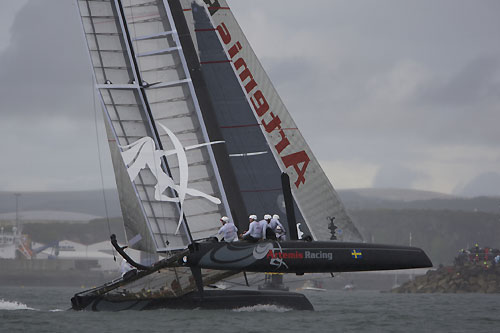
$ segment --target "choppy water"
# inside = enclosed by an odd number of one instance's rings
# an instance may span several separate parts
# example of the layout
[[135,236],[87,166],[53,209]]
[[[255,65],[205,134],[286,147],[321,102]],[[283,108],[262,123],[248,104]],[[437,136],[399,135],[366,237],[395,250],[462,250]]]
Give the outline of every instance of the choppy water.
[[443,294],[393,294],[361,291],[345,292],[341,291],[311,292],[306,293],[317,311],[291,311],[287,309],[266,305],[232,311],[212,310],[160,310],[139,312],[131,311],[112,313],[99,313],[66,311],[70,305],[70,297],[76,292],[75,288],[34,288],[2,287],[0,291],[0,332],[179,332],[272,332],[276,331],[301,332],[481,332],[500,332],[500,295],[466,294],[455,295]]

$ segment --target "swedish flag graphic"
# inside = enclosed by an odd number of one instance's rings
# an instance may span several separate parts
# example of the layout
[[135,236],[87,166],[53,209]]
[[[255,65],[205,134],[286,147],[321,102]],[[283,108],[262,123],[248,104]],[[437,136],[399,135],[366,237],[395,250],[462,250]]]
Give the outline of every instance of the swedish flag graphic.
[[356,251],[358,250],[353,249],[351,253],[352,257],[352,258],[357,259],[362,258],[362,252],[360,251]]

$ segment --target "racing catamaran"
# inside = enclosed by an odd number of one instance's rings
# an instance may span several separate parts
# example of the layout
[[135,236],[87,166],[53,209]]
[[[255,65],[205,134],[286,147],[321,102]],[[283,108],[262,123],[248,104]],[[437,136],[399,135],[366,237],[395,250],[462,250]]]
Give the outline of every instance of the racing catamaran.
[[[362,243],[361,235],[348,216],[333,187],[285,107],[239,26],[225,0],[76,0],[95,78],[96,88],[103,108],[117,186],[123,215],[128,247],[159,255],[163,258],[149,267],[133,261],[112,235],[112,243],[120,254],[135,268],[134,273],[99,287],[76,294],[72,299],[72,308],[78,310],[107,310],[171,308],[232,308],[260,304],[274,304],[299,309],[313,309],[310,303],[302,294],[280,291],[203,290],[205,286],[242,272],[314,273],[414,268],[433,266],[424,252],[419,248]],[[226,243],[215,240],[221,216],[229,216],[240,230],[247,229],[249,214],[263,215],[278,212],[283,216],[290,240],[281,242],[266,240],[255,243],[243,242]]]

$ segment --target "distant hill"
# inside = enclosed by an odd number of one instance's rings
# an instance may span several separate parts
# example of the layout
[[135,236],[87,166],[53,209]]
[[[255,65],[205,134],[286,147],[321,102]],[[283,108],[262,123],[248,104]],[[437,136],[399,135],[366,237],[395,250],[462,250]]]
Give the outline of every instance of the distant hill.
[[339,190],[342,194],[346,195],[350,194],[366,198],[370,198],[378,200],[401,201],[405,201],[405,202],[421,200],[444,199],[453,199],[458,197],[455,196],[438,192],[418,190],[409,189],[389,188],[359,188],[357,189],[353,189]]
[[476,197],[472,198],[460,197],[435,192],[403,189],[370,189],[359,189],[339,190],[338,192],[342,201],[348,210],[372,209],[405,209],[444,210],[476,212],[500,213],[500,197]]
[[[56,192],[27,192],[21,194],[19,198],[19,212],[36,211],[55,211],[79,213],[97,216],[106,216],[102,190],[94,190],[92,191]],[[108,213],[110,217],[121,217],[121,211],[116,189],[105,190],[106,201],[108,209]],[[16,201],[13,192],[0,192],[0,214],[7,213],[15,213],[16,209]]]
[[499,213],[473,212],[442,210],[404,209],[397,210],[389,209],[378,209],[374,210],[352,210],[349,214],[367,242],[408,245],[410,240],[410,232],[412,236],[412,245],[424,249],[435,265],[444,264],[450,264],[460,249],[470,247],[477,243],[482,247],[486,246],[500,248],[500,218]]
[[[19,213],[19,219],[24,223],[28,223],[32,222],[37,223],[44,223],[48,221],[62,221],[72,223],[85,223],[103,217],[82,213],[69,212],[61,211],[45,210],[25,211],[24,210]],[[9,221],[15,223],[16,217],[15,211],[10,213],[0,213],[0,223],[3,221]]]
[[[500,213],[500,198],[494,197],[478,197],[474,198],[458,197],[446,194],[434,192],[404,189],[387,189],[368,188],[364,189],[350,189],[337,191],[348,210],[373,209],[422,209],[443,210],[476,211],[495,213]],[[37,192],[21,193],[19,200],[19,212],[38,211],[68,212],[86,214],[94,216],[106,216],[102,191],[97,189],[92,191],[56,192]],[[121,217],[121,210],[116,189],[105,190],[109,217]],[[0,192],[0,214],[15,213],[16,205],[14,193],[8,192]]]

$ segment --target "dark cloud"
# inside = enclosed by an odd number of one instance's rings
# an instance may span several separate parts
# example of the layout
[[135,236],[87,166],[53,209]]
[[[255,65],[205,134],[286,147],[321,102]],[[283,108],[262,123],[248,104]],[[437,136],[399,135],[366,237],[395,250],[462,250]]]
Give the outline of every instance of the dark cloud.
[[[270,37],[288,32],[295,47],[278,52],[273,59],[269,54],[270,44],[259,45],[262,36],[255,36],[256,48],[265,54],[263,61],[289,109],[302,129],[314,136],[330,131],[339,134],[386,138],[389,142],[410,136],[424,144],[452,144],[457,142],[469,144],[488,145],[500,138],[500,133],[492,125],[499,120],[498,106],[499,96],[498,58],[500,58],[500,46],[496,40],[500,25],[494,14],[500,7],[498,2],[484,2],[480,5],[466,1],[433,1],[358,3],[340,1],[319,3],[313,10],[302,4],[283,6],[284,1],[274,1],[268,4],[266,14],[279,12],[285,7],[290,14],[280,19],[279,31],[271,30]],[[330,120],[317,123],[311,120],[312,115],[302,110],[311,110],[317,118]],[[244,27],[250,36],[255,25],[253,21]],[[306,18],[298,28],[296,17]],[[301,76],[290,76],[291,72]],[[238,3],[232,6],[244,6]]]
[[455,107],[460,107],[466,105],[476,105],[485,101],[492,102],[500,100],[500,60],[498,55],[494,56],[482,56],[474,59],[448,81],[442,84],[436,84],[429,86],[419,97],[424,100],[439,105],[445,105]]
[[14,13],[24,6],[27,0],[2,0],[2,9],[0,12],[0,50],[2,50],[9,44],[11,28],[12,23],[15,17]]
[[[313,7],[308,1],[266,0],[230,1],[236,16],[293,117],[318,158],[323,161],[349,161],[379,169],[373,185],[388,187],[414,186],[416,182],[434,185],[428,190],[447,191],[431,179],[455,162],[460,163],[462,179],[466,173],[471,180],[478,174],[498,169],[498,162],[485,162],[477,157],[476,150],[485,155],[498,155],[499,124],[500,46],[498,41],[500,2],[488,0],[479,3],[465,0],[356,2],[345,0],[316,0]],[[95,136],[92,79],[87,52],[74,0],[31,0],[17,15],[12,26],[9,46],[0,55],[0,80],[1,141],[10,143],[1,156],[9,162],[0,165],[0,185],[11,188],[18,184],[48,189],[79,187],[94,188],[100,186]],[[113,183],[107,152],[103,149],[108,175]],[[448,180],[447,188],[451,189],[461,180]],[[101,130],[101,147],[107,143]],[[436,168],[416,172],[428,165]]]
[[[5,175],[0,182],[4,190],[64,190],[98,188],[101,186],[99,175],[99,157],[97,153],[96,134],[94,117],[96,110],[100,119],[100,107],[94,108],[93,93],[93,80],[75,1],[45,0],[28,2],[18,13],[11,28],[12,32],[9,45],[0,55],[0,107],[2,119],[0,126],[2,146],[2,158],[5,162],[0,165],[0,174]],[[101,157],[105,166],[106,186],[113,186],[109,157],[106,153],[106,142],[101,118],[98,125],[103,153]]]
[[89,60],[87,54],[74,1],[43,0],[45,1],[32,1],[23,7],[15,19],[11,29],[12,33],[9,46],[0,56],[0,75],[2,79],[0,83],[0,107],[4,112],[4,116],[15,113],[17,118],[22,113],[32,118],[59,116],[75,118],[81,116],[85,107],[91,106],[92,96],[92,76],[89,70]]
[[500,123],[500,112],[498,112],[500,103],[500,53],[496,56],[480,56],[464,65],[464,67],[450,78],[441,82],[431,82],[420,90],[416,104],[418,109],[425,110],[424,114],[431,120],[425,130],[427,138],[433,142],[448,143],[457,142],[468,144],[477,144],[491,146],[496,146],[500,139],[500,133],[496,124]]

